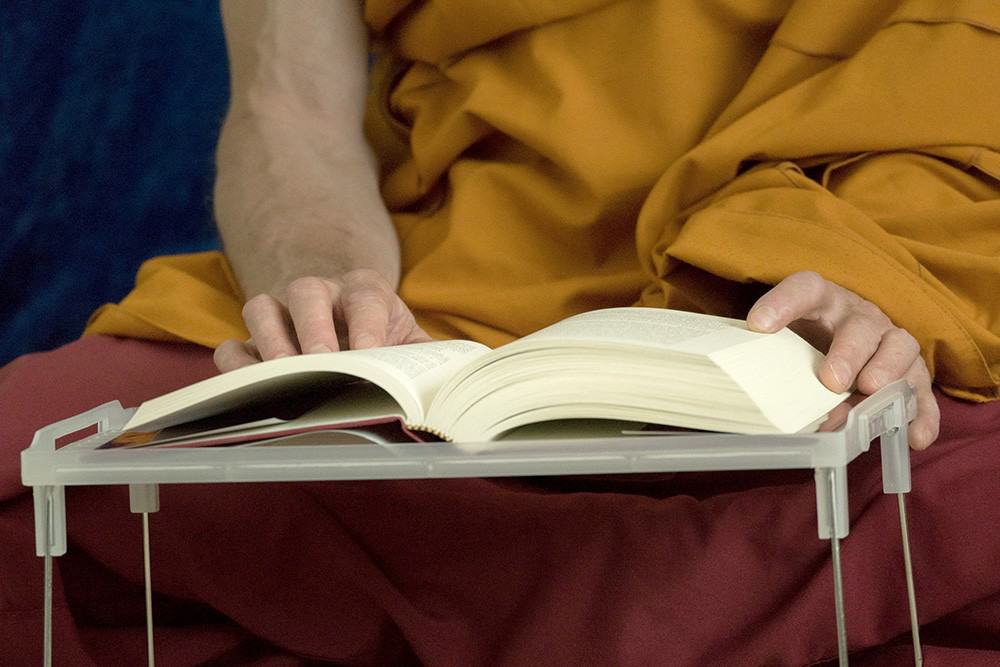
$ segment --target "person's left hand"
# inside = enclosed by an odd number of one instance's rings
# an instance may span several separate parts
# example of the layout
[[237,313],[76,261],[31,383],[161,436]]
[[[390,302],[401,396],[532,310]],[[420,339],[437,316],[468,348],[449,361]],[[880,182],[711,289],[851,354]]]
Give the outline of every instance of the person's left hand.
[[812,272],[800,272],[787,277],[758,300],[747,315],[748,328],[756,331],[773,332],[787,326],[827,353],[818,377],[828,389],[839,392],[855,388],[863,394],[871,394],[895,380],[905,378],[917,395],[917,416],[908,427],[908,442],[913,449],[921,450],[930,446],[939,434],[940,411],[932,390],[932,381],[916,340],[905,330],[894,325],[878,306]]

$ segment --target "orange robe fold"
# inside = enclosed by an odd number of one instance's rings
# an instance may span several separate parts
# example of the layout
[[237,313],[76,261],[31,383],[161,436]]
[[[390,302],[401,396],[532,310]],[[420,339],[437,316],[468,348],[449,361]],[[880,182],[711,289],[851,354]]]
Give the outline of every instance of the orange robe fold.
[[241,317],[243,299],[233,274],[223,255],[217,252],[198,253],[160,257],[149,260],[141,266],[137,275],[135,288],[120,304],[105,304],[92,315],[86,329],[85,334],[119,335],[171,342],[191,342],[214,348],[225,339],[233,338],[244,340],[249,336]]
[[[997,398],[1000,370],[1000,88],[995,80],[1000,54],[1000,3],[984,0],[815,3],[804,0],[645,0],[500,3],[475,0],[430,1],[372,0],[365,12],[380,52],[374,71],[366,130],[383,164],[383,193],[402,240],[404,271],[400,292],[425,327],[436,336],[468,336],[496,345],[582,310],[633,303],[690,308],[740,316],[764,288],[799,270],[815,271],[871,300],[918,339],[935,380],[949,393],[978,400]],[[161,329],[208,345],[221,330],[239,330],[238,291],[229,287],[225,305],[177,290],[185,304],[162,312],[187,316],[187,325]],[[190,315],[208,306],[218,321]]]

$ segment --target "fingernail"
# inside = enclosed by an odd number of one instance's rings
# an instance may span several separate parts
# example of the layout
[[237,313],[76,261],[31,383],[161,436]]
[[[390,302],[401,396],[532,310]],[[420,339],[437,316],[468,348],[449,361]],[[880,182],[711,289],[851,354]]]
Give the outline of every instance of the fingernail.
[[763,306],[756,309],[750,314],[748,318],[756,329],[769,329],[774,325],[777,320],[777,313],[771,307]]
[[317,344],[309,349],[307,353],[311,354],[328,353],[332,352],[331,348],[324,344]]
[[841,390],[845,390],[851,385],[848,381],[850,370],[846,363],[840,360],[834,360],[829,363],[829,367],[836,383]]

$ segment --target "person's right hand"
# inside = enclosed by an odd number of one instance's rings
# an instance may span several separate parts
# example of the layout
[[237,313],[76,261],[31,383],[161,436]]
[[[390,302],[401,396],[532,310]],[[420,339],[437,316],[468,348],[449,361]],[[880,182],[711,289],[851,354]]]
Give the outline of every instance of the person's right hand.
[[358,349],[430,341],[430,337],[417,324],[411,312],[388,282],[376,271],[364,269],[349,272],[339,279],[312,277],[299,278],[287,286],[283,301],[269,294],[260,294],[247,301],[241,314],[251,335],[248,341],[226,340],[215,350],[214,361],[220,371],[225,372],[264,360],[305,353],[329,352],[344,349]]

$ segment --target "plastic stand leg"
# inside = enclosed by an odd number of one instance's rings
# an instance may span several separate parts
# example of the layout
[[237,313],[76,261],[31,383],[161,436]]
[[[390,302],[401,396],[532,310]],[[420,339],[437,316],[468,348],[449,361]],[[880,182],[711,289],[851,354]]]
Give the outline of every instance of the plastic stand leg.
[[[64,486],[49,483],[33,487],[36,547],[36,554],[44,558],[43,647],[43,664],[47,667],[52,665],[52,601],[53,557],[66,554],[66,523]],[[30,447],[49,453],[55,453],[55,442],[59,438],[92,426],[97,425],[100,432],[122,427],[126,418],[126,413],[117,401],[98,406],[82,414],[51,424],[36,431]]]
[[884,493],[896,493],[902,546],[914,659],[915,667],[921,667],[923,663],[915,590],[914,578],[910,550],[908,524],[905,503],[905,494],[911,491],[912,487],[908,441],[908,422],[903,419],[899,425],[884,432],[880,437]]
[[905,494],[897,494],[902,544],[907,590],[914,658],[915,667],[922,667],[923,662],[916,602],[914,579],[910,552],[907,519],[905,504]]
[[[827,533],[830,540],[834,582],[834,591],[838,652],[838,663],[840,667],[848,667],[848,653],[845,610],[840,550],[841,527],[846,528],[846,468],[825,468],[816,470],[817,494],[826,496],[826,530],[820,530]],[[820,493],[821,488],[825,489],[824,493]]]
[[151,567],[149,528],[149,513],[159,511],[159,504],[158,485],[152,484],[129,484],[130,507],[131,513],[142,513],[144,584],[145,600],[147,647],[147,663],[149,667],[155,667],[154,632],[152,605]]
[[51,553],[52,503],[52,487],[42,487],[36,490],[35,498],[36,502],[36,517],[38,510],[37,505],[40,495],[43,503],[41,515],[43,519],[44,528],[42,536],[44,559],[43,646],[43,667],[52,667],[52,635],[53,557]]

